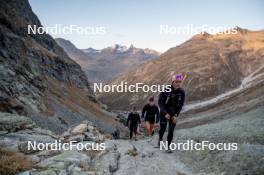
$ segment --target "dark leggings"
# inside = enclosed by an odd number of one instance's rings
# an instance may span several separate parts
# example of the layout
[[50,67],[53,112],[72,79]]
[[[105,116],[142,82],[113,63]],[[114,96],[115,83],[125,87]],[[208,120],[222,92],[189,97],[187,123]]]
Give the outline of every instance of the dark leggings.
[[169,122],[166,120],[162,120],[164,121],[160,121],[160,125],[159,136],[159,141],[162,141],[163,140],[163,136],[166,130],[167,124],[168,122],[169,124],[169,128],[167,137],[168,145],[170,145],[172,141],[173,137],[173,135],[176,124],[172,123],[171,119]]
[[131,126],[130,127],[130,140],[133,136],[133,132],[134,133],[136,137],[137,133],[137,125],[133,125]]

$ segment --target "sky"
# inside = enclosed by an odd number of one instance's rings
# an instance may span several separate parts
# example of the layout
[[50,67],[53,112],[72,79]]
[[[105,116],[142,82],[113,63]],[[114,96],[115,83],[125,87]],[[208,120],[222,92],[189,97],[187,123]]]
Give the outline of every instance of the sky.
[[[196,33],[194,29],[202,28],[211,34],[238,26],[244,28],[251,30],[260,30],[264,29],[264,0],[219,0],[217,1],[209,0],[119,0],[29,0],[29,1],[34,12],[38,17],[44,27],[54,27],[55,25],[68,26],[72,25],[90,29],[87,34],[82,34],[75,32],[71,34],[52,34],[53,38],[60,37],[69,40],[81,49],[85,49],[91,47],[96,49],[100,49],[117,44],[129,46],[132,44],[136,47],[141,48],[148,48],[163,52],[182,43],[190,38]],[[94,32],[98,27],[101,32]]]

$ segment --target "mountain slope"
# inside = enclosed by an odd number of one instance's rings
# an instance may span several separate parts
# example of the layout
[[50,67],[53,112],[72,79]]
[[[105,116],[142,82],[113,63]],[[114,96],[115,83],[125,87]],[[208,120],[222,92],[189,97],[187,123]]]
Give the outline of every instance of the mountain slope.
[[76,48],[70,41],[60,38],[55,39],[59,45],[68,53],[68,55],[80,65],[86,73],[89,78],[91,82],[104,82],[109,80],[121,73],[125,72],[129,69],[132,69],[145,62],[154,59],[158,57],[159,53],[155,51],[148,49],[142,49],[136,48],[132,45],[128,48],[125,46],[117,45],[117,44],[112,47],[108,47],[101,50],[97,50],[90,48],[81,50]]
[[67,50],[67,54],[71,57],[69,58],[81,58],[88,61],[92,61],[92,59],[89,60],[89,59],[85,53],[81,50],[75,47],[75,45],[68,40],[67,40],[60,38],[56,38],[55,40],[59,46],[61,46],[66,52]]
[[[216,96],[240,86],[245,78],[259,69],[252,77],[255,77],[263,73],[263,69],[260,67],[264,65],[264,31],[250,31],[245,29],[237,28],[238,33],[233,35],[223,34],[212,35],[208,34],[199,34],[182,44],[169,50],[163,54],[157,59],[146,63],[136,69],[119,76],[112,80],[110,84],[120,84],[121,81],[128,82],[128,84],[134,84],[138,82],[146,84],[167,84],[169,81],[171,73],[183,73],[186,77],[183,86],[186,90],[187,96],[187,102],[205,100]],[[111,107],[114,108],[118,108],[122,103],[127,105],[122,108],[126,108],[131,105],[136,105],[141,106],[152,93],[105,93],[101,95],[101,99]]]
[[94,96],[93,92],[90,88],[85,74],[77,63],[69,58],[62,48],[58,46],[52,37],[46,34],[41,34],[31,35],[27,34],[27,25],[35,25],[40,27],[41,23],[33,12],[27,0],[16,1],[14,0],[2,0],[0,8],[0,87],[0,110],[4,112],[17,113],[25,115],[31,118],[42,127],[47,128],[56,132],[63,132],[70,126],[83,120],[88,119],[94,122],[106,131],[110,131],[114,129],[113,124],[115,121],[107,114],[100,109],[99,105]]

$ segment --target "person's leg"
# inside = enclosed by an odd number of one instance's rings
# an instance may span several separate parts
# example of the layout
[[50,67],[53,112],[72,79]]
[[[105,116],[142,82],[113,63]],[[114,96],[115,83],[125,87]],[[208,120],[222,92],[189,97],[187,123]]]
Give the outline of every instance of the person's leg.
[[169,121],[169,127],[167,139],[168,143],[168,145],[169,147],[171,143],[173,138],[173,135],[176,124],[175,124],[171,121]]
[[136,139],[137,135],[137,127],[139,126],[135,125],[133,130],[134,132],[135,140],[137,140],[137,137]]
[[166,130],[167,124],[167,122],[165,121],[161,121],[163,122],[160,122],[159,137],[159,142],[163,140],[163,136]]
[[136,125],[135,124],[133,129],[134,133],[135,137],[137,134],[137,130],[138,126]]
[[151,136],[152,135],[153,137],[154,133],[154,130],[153,128]]
[[147,121],[145,122],[147,133],[147,135],[150,136],[150,125],[149,121]]
[[153,133],[154,123],[150,123],[150,134],[149,132],[150,136],[153,136]]
[[138,125],[136,129],[138,129],[136,131],[137,135],[140,135],[140,126]]
[[133,128],[134,127],[130,126],[130,139],[132,139],[133,133]]

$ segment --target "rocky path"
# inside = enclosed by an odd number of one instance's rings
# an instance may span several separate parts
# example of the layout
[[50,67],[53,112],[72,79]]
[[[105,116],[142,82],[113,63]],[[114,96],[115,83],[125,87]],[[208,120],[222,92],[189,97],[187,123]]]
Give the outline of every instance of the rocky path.
[[[15,114],[3,113],[0,112],[0,174],[12,174],[11,171],[15,174],[22,172],[18,175],[113,175],[172,175],[188,175],[197,174],[202,175],[209,174],[213,175],[224,174],[263,174],[264,170],[263,163],[264,163],[263,130],[263,108],[243,114],[238,118],[233,118],[209,125],[204,125],[186,129],[175,130],[175,142],[184,142],[189,139],[199,142],[199,140],[207,140],[217,143],[221,142],[225,143],[237,142],[239,149],[235,151],[219,151],[215,150],[191,151],[180,151],[175,150],[172,154],[165,153],[165,151],[155,147],[158,139],[156,134],[152,140],[142,137],[138,141],[121,139],[113,140],[107,135],[101,134],[91,122],[84,122],[70,129],[62,135],[57,135],[48,130],[41,129],[33,122],[29,118]],[[65,143],[72,141],[76,141],[79,143],[105,143],[105,149],[101,151],[93,150],[75,150],[70,151],[60,150],[27,150],[26,141],[35,141],[41,143],[48,143],[60,140]],[[245,143],[245,139],[249,142]]]
[[178,160],[174,153],[170,154],[166,153],[158,148],[155,148],[155,144],[158,139],[154,137],[152,141],[149,141],[149,139],[141,139],[137,141],[123,140],[113,140],[106,142],[108,146],[109,145],[116,145],[117,150],[120,154],[120,158],[118,162],[118,169],[112,174],[119,175],[124,175],[128,174],[141,175],[141,174],[148,175],[161,175],[159,174],[168,175],[173,175],[171,174],[181,175],[188,174],[188,175],[192,174],[185,165]]
[[[4,113],[0,113],[0,121],[1,127],[0,140],[1,152],[7,156],[5,157],[1,157],[2,165],[11,170],[13,165],[11,164],[5,164],[5,160],[10,160],[10,154],[14,157],[19,156],[31,165],[31,168],[27,167],[23,167],[23,162],[18,160],[14,162],[17,165],[21,165],[22,169],[13,169],[15,173],[16,171],[27,170],[19,174],[22,175],[44,175],[48,174],[73,175],[78,174],[89,175],[98,174],[109,175],[113,174],[118,175],[136,174],[157,175],[161,174],[166,175],[176,174],[180,175],[187,174],[192,174],[185,166],[184,164],[179,161],[174,153],[170,154],[166,153],[158,148],[153,148],[157,140],[155,136],[151,142],[148,139],[142,138],[137,141],[131,140],[125,140],[121,139],[117,140],[111,140],[97,130],[89,121],[72,128],[62,135],[58,136],[50,131],[41,129],[34,124],[29,118],[13,114]],[[76,150],[68,151],[60,151],[50,150],[46,151],[36,150],[27,150],[26,141],[35,141],[43,143],[53,142],[56,140],[61,140],[64,142],[75,141],[85,143],[91,142],[92,143],[105,143],[106,149],[102,151],[89,151],[85,150],[81,151]]]

